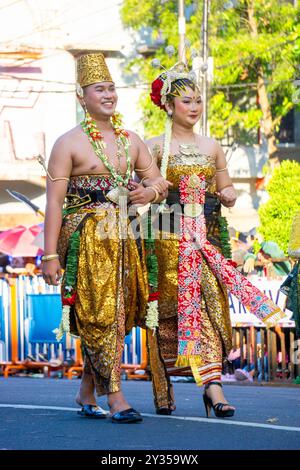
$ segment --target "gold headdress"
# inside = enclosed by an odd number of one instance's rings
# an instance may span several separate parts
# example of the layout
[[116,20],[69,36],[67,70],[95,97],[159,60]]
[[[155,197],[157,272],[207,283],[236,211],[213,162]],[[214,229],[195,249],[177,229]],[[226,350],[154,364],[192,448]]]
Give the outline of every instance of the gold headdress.
[[[176,83],[172,88],[172,83],[178,80],[188,79],[191,82],[199,89],[196,71],[197,69],[193,70],[191,66],[189,67],[184,61],[180,61],[168,69],[163,67],[159,59],[156,58],[152,60],[152,67],[163,69],[163,72],[153,81],[150,96],[153,103],[165,111],[166,109],[167,96],[171,94],[174,96],[180,96],[185,90],[187,86],[183,83]],[[172,135],[172,114],[168,111],[165,126],[163,149],[163,152],[160,169],[162,176],[166,178],[168,164],[170,152],[170,147]],[[166,53],[170,58],[175,53],[175,49],[171,44],[164,49]],[[190,59],[194,60],[199,56],[196,50],[190,50]],[[190,48],[190,42],[186,39],[185,43],[185,47]],[[203,70],[200,66],[199,70]]]
[[[161,63],[160,60],[156,58],[152,60],[152,66],[156,68],[160,68],[164,71],[152,82],[152,91],[150,95],[152,102],[156,105],[165,110],[165,104],[167,100],[167,95],[171,94],[171,87],[173,82],[182,79],[187,79],[192,82],[198,87],[197,75],[194,70],[181,60],[167,70]],[[179,84],[172,92],[172,96],[179,96],[184,91],[184,87]],[[171,45],[166,47],[165,51],[170,58],[175,52],[175,48]],[[191,59],[195,59],[198,55],[196,51],[192,50],[191,53]],[[189,48],[189,43],[187,40],[186,44]]]
[[109,71],[106,63],[103,54],[99,52],[100,53],[91,53],[80,56],[77,61],[77,91],[86,86],[100,82],[114,82]]

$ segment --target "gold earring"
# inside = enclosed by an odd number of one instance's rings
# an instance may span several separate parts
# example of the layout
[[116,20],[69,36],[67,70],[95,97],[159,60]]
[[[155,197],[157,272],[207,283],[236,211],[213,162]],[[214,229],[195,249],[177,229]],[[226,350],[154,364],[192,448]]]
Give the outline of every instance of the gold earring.
[[84,100],[82,100],[82,105],[85,115],[88,113],[86,105]]
[[79,83],[77,83],[76,86],[76,92],[78,97],[82,99],[83,97],[83,90]]

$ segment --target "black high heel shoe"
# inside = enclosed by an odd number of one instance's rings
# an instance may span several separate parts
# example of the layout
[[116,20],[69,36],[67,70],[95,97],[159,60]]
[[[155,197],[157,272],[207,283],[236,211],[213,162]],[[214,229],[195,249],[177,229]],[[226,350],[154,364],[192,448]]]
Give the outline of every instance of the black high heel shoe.
[[174,396],[173,385],[171,384],[169,384],[168,401],[168,405],[157,407],[156,405],[156,414],[159,415],[171,415],[173,411],[177,410],[176,409],[175,401],[174,400]]
[[175,405],[170,405],[168,406],[164,406],[157,408],[156,409],[156,414],[159,415],[171,415],[173,411],[177,410]]
[[217,385],[221,387],[222,389],[222,384],[219,382],[212,381],[205,385],[205,391],[204,389],[203,399],[207,418],[210,417],[211,409],[212,407],[213,409],[216,417],[220,418],[231,417],[234,415],[235,410],[231,409],[228,409],[224,410],[223,407],[226,406],[232,406],[228,403],[219,403],[213,404],[213,402],[211,398],[206,393],[210,385]]

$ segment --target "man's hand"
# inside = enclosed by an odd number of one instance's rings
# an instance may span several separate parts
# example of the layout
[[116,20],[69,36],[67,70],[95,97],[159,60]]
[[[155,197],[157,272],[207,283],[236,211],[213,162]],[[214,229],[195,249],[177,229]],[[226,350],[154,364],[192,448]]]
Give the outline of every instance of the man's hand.
[[61,267],[60,263],[58,259],[54,259],[52,260],[43,262],[42,271],[43,277],[45,281],[48,285],[53,285],[57,286],[58,285],[62,275]]
[[154,191],[145,188],[141,183],[137,183],[133,181],[130,185],[135,187],[135,189],[129,192],[129,199],[132,204],[137,205],[141,205],[143,206],[147,204],[152,201],[155,197],[155,195]]

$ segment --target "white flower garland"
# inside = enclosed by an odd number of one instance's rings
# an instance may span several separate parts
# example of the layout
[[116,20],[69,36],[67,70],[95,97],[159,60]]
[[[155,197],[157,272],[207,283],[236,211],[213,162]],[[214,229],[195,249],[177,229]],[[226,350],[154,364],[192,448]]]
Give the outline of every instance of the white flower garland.
[[156,329],[159,325],[158,320],[158,301],[157,300],[149,302],[148,303],[146,321],[146,327],[153,330],[153,334],[155,334]]
[[170,147],[172,135],[172,127],[173,123],[171,118],[168,115],[165,126],[165,131],[163,147],[163,152],[161,165],[160,169],[162,176],[166,179],[168,165],[170,153]]
[[69,333],[70,331],[70,311],[71,307],[68,305],[64,305],[62,309],[62,318],[59,327],[54,330],[53,329],[53,333],[57,335],[56,336],[57,341],[61,341],[65,333]]
[[[168,115],[165,125],[165,129],[163,147],[163,151],[160,169],[162,175],[166,180],[167,174],[167,170],[169,161],[170,153],[170,147],[172,135],[172,127],[173,123],[172,119]],[[166,200],[163,200],[160,205],[159,208],[159,212],[163,212],[165,204],[166,204]]]

